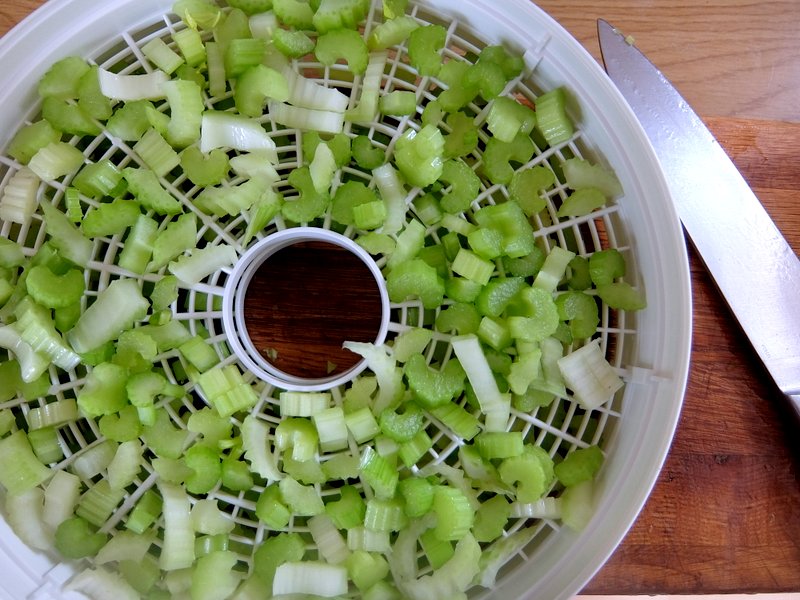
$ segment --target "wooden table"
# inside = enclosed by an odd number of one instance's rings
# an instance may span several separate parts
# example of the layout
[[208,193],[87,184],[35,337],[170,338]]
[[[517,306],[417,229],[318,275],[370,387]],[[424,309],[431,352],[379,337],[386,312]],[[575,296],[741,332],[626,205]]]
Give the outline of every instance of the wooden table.
[[[800,590],[800,437],[781,407],[780,398],[694,253],[691,257],[694,309],[694,336],[691,373],[683,413],[670,455],[645,509],[617,551],[583,591],[589,594],[775,592]],[[678,87],[719,138],[796,251],[800,251],[800,45],[800,1],[786,0],[754,3],[744,0],[568,0],[540,0],[539,4],[572,33],[599,60],[594,20],[602,16],[631,36]],[[40,0],[6,0],[0,4],[0,35],[44,2]]]

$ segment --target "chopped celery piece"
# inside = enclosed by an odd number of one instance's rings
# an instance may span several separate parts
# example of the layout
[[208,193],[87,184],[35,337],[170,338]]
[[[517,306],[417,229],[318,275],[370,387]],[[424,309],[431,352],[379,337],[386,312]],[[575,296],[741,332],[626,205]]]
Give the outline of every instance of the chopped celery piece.
[[28,164],[29,169],[35,173],[41,180],[54,180],[76,170],[83,164],[84,156],[79,149],[65,142],[55,141],[37,151]]
[[596,188],[581,188],[573,191],[567,199],[562,203],[557,212],[557,217],[580,217],[585,216],[598,209],[606,204],[606,198],[601,191]]
[[568,291],[558,296],[555,301],[560,320],[569,322],[570,332],[573,339],[577,340],[591,337],[596,332],[599,321],[599,311],[596,301],[590,295],[577,291]]
[[224,53],[224,59],[225,71],[229,78],[234,78],[238,77],[251,68],[261,65],[266,51],[266,43],[264,39],[249,38],[235,38],[228,41]]
[[346,61],[349,70],[355,74],[360,75],[365,74],[369,58],[369,50],[361,35],[353,29],[337,29],[327,31],[318,37],[314,51],[317,59],[323,65],[330,66],[342,59]]
[[523,133],[519,133],[509,142],[504,142],[497,138],[493,137],[489,139],[483,157],[483,171],[485,175],[493,184],[509,184],[513,178],[514,170],[510,162],[524,164],[530,160],[534,152],[534,146],[530,137]]
[[465,374],[459,362],[451,359],[439,371],[428,366],[422,354],[417,354],[410,357],[406,363],[404,371],[410,389],[414,394],[415,399],[425,408],[430,409],[443,405],[450,401],[463,391]]
[[487,127],[494,137],[503,142],[512,142],[518,133],[530,133],[536,121],[536,116],[534,112],[511,98],[502,96],[495,99],[487,117]]
[[128,199],[116,199],[109,203],[102,203],[95,208],[87,212],[81,224],[82,232],[89,238],[112,236],[122,233],[135,224],[141,213],[139,203]]
[[305,561],[301,562],[285,562],[276,568],[272,591],[275,596],[295,594],[330,597],[334,597],[346,594],[348,587],[347,569],[343,566],[329,564],[317,561]]
[[477,148],[479,139],[478,132],[478,127],[475,125],[474,120],[461,111],[457,111],[447,115],[445,122],[451,132],[445,136],[445,143],[444,152],[446,158],[452,158],[461,157],[470,154]]
[[263,151],[268,152],[272,162],[277,162],[276,148],[275,143],[259,122],[253,119],[240,115],[218,111],[207,111],[202,115],[200,149],[203,153],[207,153],[216,148],[231,149],[244,152]]
[[336,134],[342,132],[344,123],[344,113],[330,110],[323,110],[296,106],[279,102],[269,102],[268,107],[268,113],[274,121],[289,128],[305,130],[315,130],[323,133]]
[[562,461],[554,466],[555,475],[561,483],[568,487],[573,486],[586,481],[590,481],[603,464],[604,460],[603,452],[595,445],[584,448],[579,448],[574,450]]
[[166,44],[162,38],[153,38],[141,48],[142,52],[147,59],[160,70],[168,74],[172,74],[184,62],[182,57]]
[[[133,149],[147,166],[156,176],[161,177],[167,174],[180,164],[180,158],[178,154],[161,134],[156,129],[151,127],[145,133],[133,147]],[[129,167],[126,172],[133,170]]]
[[347,121],[358,123],[366,123],[374,120],[377,115],[381,84],[384,70],[388,57],[388,51],[371,51],[368,63],[362,82],[361,91],[357,106],[348,110],[345,116]]
[[99,294],[92,305],[83,313],[75,326],[67,336],[70,343],[75,350],[80,353],[87,352],[94,349],[115,338],[123,331],[130,328],[134,322],[144,317],[149,306],[149,302],[143,298],[139,285],[134,280],[120,279],[111,282],[108,287]]
[[45,265],[35,265],[29,270],[25,283],[29,294],[39,304],[47,308],[64,308],[78,302],[83,295],[85,289],[84,274],[76,269],[71,269],[62,275],[55,274]]
[[442,304],[444,293],[444,282],[435,269],[419,258],[402,263],[397,266],[388,274],[386,282],[389,296],[393,302],[402,302],[413,297],[418,297],[425,308],[436,308]]
[[236,252],[230,245],[216,245],[193,250],[190,255],[184,255],[169,264],[168,269],[182,282],[188,285],[195,285],[210,275],[226,267],[231,267],[238,258]]
[[558,360],[558,366],[568,388],[572,391],[580,405],[587,409],[597,408],[612,398],[615,392],[623,386],[623,381],[605,358],[596,339]]
[[538,97],[535,102],[536,114],[536,126],[551,147],[565,142],[571,138],[574,132],[574,126],[566,111],[566,90],[562,87],[558,87]]
[[476,335],[471,334],[456,336],[451,341],[455,354],[464,370],[476,396],[482,412],[486,415],[485,431],[504,431],[510,411],[510,400],[506,395],[501,393],[492,372],[485,354]]
[[518,455],[505,458],[497,469],[503,483],[514,488],[516,501],[523,503],[529,503],[537,501],[548,491],[554,479],[553,462],[545,450],[537,446],[527,446],[524,452]]
[[66,215],[48,202],[42,202],[40,206],[44,215],[45,228],[50,236],[50,241],[64,257],[84,268],[91,258],[93,246],[92,242],[81,234],[77,227],[67,219]]
[[29,428],[29,433],[35,430],[43,428],[52,427],[58,428],[78,418],[77,404],[75,400],[70,398],[64,398],[30,410],[26,416]]
[[286,25],[293,28],[304,30],[310,30],[314,28],[313,18],[314,12],[309,3],[299,0],[273,0],[273,9],[279,20]]
[[458,213],[468,210],[471,204],[477,197],[480,187],[480,181],[474,170],[461,160],[450,159],[444,163],[439,180],[449,185],[451,189],[444,194],[441,203],[442,209],[449,213]]
[[60,133],[46,120],[42,119],[34,122],[19,129],[10,142],[6,151],[8,155],[25,165],[42,148],[52,143],[60,140]]
[[414,186],[425,187],[436,181],[442,175],[444,164],[443,158],[444,146],[444,139],[439,129],[431,125],[426,125],[418,132],[412,129],[403,134],[398,140],[395,146],[395,161],[400,171],[408,182]]
[[589,258],[589,273],[592,283],[596,286],[600,286],[609,284],[624,276],[626,272],[626,265],[624,257],[616,248],[610,248],[605,250],[595,252]]
[[442,65],[442,58],[440,54],[445,45],[447,33],[446,29],[440,25],[427,25],[416,29],[410,33],[408,44],[408,52],[411,65],[423,76],[436,76]]
[[191,507],[188,495],[185,490],[176,485],[162,482],[158,485],[163,501],[162,511],[164,522],[164,536],[159,563],[161,568],[166,571],[171,571],[190,567],[195,559],[195,535],[191,521]]
[[607,198],[613,198],[620,195],[623,191],[619,181],[613,172],[599,164],[593,164],[581,158],[572,158],[561,163],[567,185],[574,190],[585,188],[594,188],[600,191]]
[[96,532],[86,520],[76,516],[68,519],[59,524],[55,532],[55,547],[62,556],[69,559],[77,559],[96,555],[107,542],[108,538],[107,534]]
[[369,0],[321,0],[314,14],[312,21],[314,27],[321,35],[333,30],[350,29],[357,29],[359,24],[365,17],[369,7]]
[[421,26],[416,20],[408,16],[400,16],[398,17],[381,23],[374,28],[371,33],[368,40],[368,44],[371,51],[384,50],[401,43],[416,29]]
[[519,204],[525,214],[530,217],[540,212],[546,207],[546,202],[540,194],[540,190],[546,190],[555,184],[555,176],[553,171],[540,165],[531,168],[515,171],[509,186],[509,195],[512,200]]
[[38,203],[37,195],[40,183],[38,176],[29,167],[23,167],[11,177],[2,192],[0,199],[0,219],[21,224],[27,224],[36,210]]
[[646,307],[646,301],[640,291],[630,285],[629,283],[620,281],[596,286],[597,294],[605,304],[612,308],[631,311],[640,310]]
[[486,285],[489,281],[495,269],[495,265],[491,262],[480,257],[468,249],[460,248],[452,264],[452,268],[453,272],[464,277],[469,280],[481,285]]
[[406,116],[413,115],[416,111],[417,102],[415,92],[395,90],[382,96],[379,101],[379,109],[382,114],[393,116]]
[[475,513],[466,496],[457,488],[446,486],[437,486],[434,491],[432,510],[437,517],[434,534],[438,540],[459,540],[466,536],[473,525]]
[[377,498],[389,499],[394,497],[397,484],[400,476],[391,463],[379,454],[371,447],[367,447],[361,456],[360,469],[360,474],[362,478],[370,487]]

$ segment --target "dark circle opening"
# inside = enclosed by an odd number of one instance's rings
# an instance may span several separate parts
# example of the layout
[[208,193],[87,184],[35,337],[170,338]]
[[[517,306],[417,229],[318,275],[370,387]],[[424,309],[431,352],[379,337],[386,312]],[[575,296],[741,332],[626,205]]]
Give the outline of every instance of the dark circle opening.
[[360,258],[347,249],[331,243],[314,241],[296,243],[279,250],[265,260],[254,273],[245,293],[244,304],[244,324],[252,343],[266,361],[283,372],[293,376],[312,379],[323,378],[344,372],[359,362],[361,357],[341,347],[345,341],[374,342],[381,326],[381,300],[379,288],[372,273]]

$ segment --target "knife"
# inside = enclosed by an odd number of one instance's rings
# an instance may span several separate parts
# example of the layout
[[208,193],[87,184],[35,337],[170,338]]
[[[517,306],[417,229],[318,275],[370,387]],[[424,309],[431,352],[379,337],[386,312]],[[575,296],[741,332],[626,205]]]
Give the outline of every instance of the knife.
[[800,423],[800,261],[724,150],[685,100],[662,73],[633,45],[632,41],[601,18],[598,22],[599,43],[606,71],[629,104],[651,142],[665,175],[675,207],[687,234],[743,330]]

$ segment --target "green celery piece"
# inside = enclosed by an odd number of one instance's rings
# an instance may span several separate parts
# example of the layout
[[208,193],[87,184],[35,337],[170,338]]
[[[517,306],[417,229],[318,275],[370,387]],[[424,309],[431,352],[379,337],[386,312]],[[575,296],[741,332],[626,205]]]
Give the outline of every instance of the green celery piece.
[[253,554],[253,571],[264,583],[267,589],[271,591],[274,577],[277,567],[286,562],[301,561],[305,555],[306,549],[306,544],[301,535],[295,532],[289,533],[277,533],[266,538]]
[[161,38],[153,38],[143,45],[141,49],[142,53],[148,61],[158,69],[170,75],[174,73],[183,62],[183,58],[177,53]]
[[343,225],[355,225],[353,210],[357,206],[377,201],[378,197],[374,190],[369,188],[361,181],[351,180],[339,186],[332,200],[331,215],[334,220]]
[[632,311],[640,310],[646,307],[646,300],[641,292],[626,282],[613,282],[606,284],[600,285],[596,287],[597,294],[605,304],[612,308],[623,310]]
[[524,451],[524,441],[521,432],[492,432],[484,431],[475,438],[475,446],[482,457],[487,460],[500,459],[504,459],[521,455]]
[[9,494],[18,494],[29,490],[48,480],[53,475],[53,471],[41,463],[35,455],[25,432],[18,430],[0,440],[0,459],[5,466],[0,473],[0,483]]
[[289,58],[300,58],[309,54],[315,49],[316,42],[309,37],[302,31],[290,31],[279,28],[273,33],[273,43],[276,49]]
[[63,521],[57,528],[55,532],[54,545],[57,551],[64,557],[68,559],[78,559],[93,556],[108,542],[108,534],[95,531],[88,521],[80,517],[75,516]]
[[599,286],[609,284],[617,279],[625,276],[626,270],[626,263],[623,255],[618,249],[614,248],[607,249],[595,252],[589,257],[589,274],[592,282],[595,286]]
[[507,521],[511,514],[511,507],[509,503],[503,495],[498,494],[481,503],[481,505],[476,514],[475,522],[472,530],[476,540],[479,542],[489,543],[499,538],[503,535]]
[[200,336],[194,336],[189,340],[180,345],[178,348],[181,353],[188,362],[202,373],[210,369],[220,361],[214,348],[209,344]]
[[596,188],[581,188],[574,191],[567,197],[559,208],[556,214],[559,217],[583,217],[600,208],[606,204],[607,200],[603,193]]
[[496,97],[487,116],[487,126],[492,135],[504,142],[511,142],[518,132],[529,134],[533,130],[536,120],[535,112],[511,98],[504,96]]
[[83,272],[77,269],[72,269],[61,275],[56,274],[44,265],[34,265],[28,272],[25,282],[28,292],[35,301],[45,307],[54,309],[67,307],[79,301],[85,290],[85,285]]
[[146,209],[164,215],[172,215],[182,213],[182,204],[160,185],[156,172],[143,168],[126,167],[123,171],[123,176],[128,183],[129,189],[139,203]]
[[[505,319],[484,316],[481,320],[477,333],[478,337],[487,344],[496,350],[501,351],[510,345],[512,340],[510,329]],[[491,355],[487,354],[487,358]]]
[[[133,149],[156,176],[162,177],[180,164],[180,158],[178,154],[156,128],[150,127],[134,145]],[[130,166],[125,171],[133,170]]]
[[589,289],[593,283],[591,279],[589,261],[585,258],[581,256],[574,256],[568,265],[570,272],[570,276],[567,282],[570,289],[580,291]]
[[483,173],[493,184],[510,184],[515,171],[511,164],[513,162],[523,164],[527,162],[532,158],[535,148],[531,138],[526,134],[518,133],[511,142],[503,142],[493,137],[488,140],[483,156]]
[[197,67],[203,64],[206,59],[206,53],[202,38],[199,32],[191,27],[173,32],[172,37],[188,67]]
[[504,253],[504,236],[502,231],[495,227],[484,226],[472,232],[467,235],[467,241],[470,249],[481,258],[490,261],[502,256]]
[[366,16],[369,6],[369,0],[321,0],[314,14],[312,21],[315,29],[322,35],[334,30],[349,29],[356,29]]
[[424,424],[424,415],[418,406],[412,403],[405,403],[403,412],[397,412],[392,409],[386,409],[380,413],[379,421],[382,432],[387,436],[397,442],[406,442],[411,440],[422,428]]
[[519,205],[513,202],[504,202],[506,203],[485,206],[474,214],[475,220],[479,226],[498,229],[503,235],[503,242],[502,247],[503,255],[513,258],[525,257],[534,250],[535,246],[532,227]]
[[313,516],[324,513],[324,505],[317,489],[313,486],[305,486],[290,477],[284,477],[278,484],[282,496],[287,505],[296,516]]
[[101,417],[98,424],[100,432],[104,437],[120,443],[137,439],[142,434],[142,425],[139,420],[137,411],[134,406],[125,406],[118,413],[105,415]]
[[204,494],[210,492],[217,484],[221,477],[221,469],[220,456],[217,450],[205,445],[195,444],[185,451],[183,462],[192,470],[192,474],[187,477],[185,484],[188,492],[194,494]]
[[369,57],[369,51],[363,37],[356,31],[352,29],[337,29],[328,31],[318,37],[314,51],[317,59],[322,65],[331,66],[342,58],[346,61],[349,69],[353,74],[361,75],[365,73]]
[[197,234],[197,218],[194,213],[185,213],[167,225],[163,232],[154,239],[152,250],[152,261],[147,268],[152,271],[158,270],[165,266],[172,260],[186,251],[195,247]]
[[591,296],[579,291],[567,291],[557,297],[555,302],[561,321],[569,321],[570,331],[573,339],[577,340],[591,337],[596,332],[599,321],[599,310],[595,299]]
[[233,40],[246,39],[253,38],[249,26],[249,17],[241,10],[233,7],[229,12],[223,13],[223,17],[215,26],[213,32],[214,41],[218,44],[223,56],[225,56],[227,49]]
[[526,287],[519,292],[509,308],[510,315],[508,322],[512,337],[518,340],[533,342],[541,341],[554,333],[558,327],[559,321],[559,315],[552,294],[539,288],[531,287]]
[[433,333],[430,329],[419,327],[412,327],[399,334],[395,339],[392,346],[395,359],[400,363],[405,363],[412,355],[423,352],[433,337]]
[[111,134],[125,141],[136,141],[140,139],[150,127],[150,123],[147,115],[149,109],[153,108],[152,102],[145,100],[138,100],[124,102],[117,108],[107,122],[106,127]]
[[433,442],[424,429],[421,429],[412,439],[399,445],[398,455],[406,467],[411,468],[433,447]]
[[391,270],[386,279],[387,289],[390,299],[394,302],[402,302],[412,297],[418,297],[425,308],[433,309],[441,305],[444,295],[444,281],[438,274],[435,268],[427,264],[424,260],[417,258],[400,264]]
[[457,360],[450,359],[439,371],[428,365],[423,355],[417,354],[410,357],[405,364],[404,371],[409,387],[417,401],[425,408],[430,409],[445,404],[458,396],[464,389],[466,375]]
[[356,550],[349,555],[345,561],[345,565],[347,569],[348,576],[360,591],[367,592],[383,581],[389,573],[390,569],[389,563],[385,557],[378,553],[361,550]]
[[68,56],[53,63],[39,81],[37,89],[40,97],[45,98],[52,97],[60,99],[72,99],[77,98],[81,77],[89,71],[91,67],[85,60],[77,56]]
[[461,335],[477,332],[480,322],[481,317],[477,309],[472,303],[464,302],[456,302],[440,312],[436,319],[435,324],[437,330],[450,333],[454,331],[457,335]]
[[403,505],[399,498],[388,499],[372,498],[367,501],[364,519],[364,524],[366,528],[376,531],[401,531],[407,527],[408,523],[408,518],[405,514]]
[[180,153],[181,163],[181,168],[192,183],[200,187],[204,187],[219,184],[227,177],[230,166],[227,154],[222,149],[213,149],[207,154],[203,154],[197,146],[189,146]]
[[281,22],[289,27],[295,28],[299,30],[309,30],[314,29],[313,16],[314,18],[314,12],[309,3],[300,0],[273,0],[273,10]]
[[221,482],[223,487],[231,491],[247,491],[252,488],[254,481],[249,468],[245,462],[229,457],[222,459],[221,468]]
[[101,91],[98,77],[99,67],[93,64],[88,71],[82,75],[78,83],[78,106],[89,116],[94,119],[105,121],[112,115],[113,111],[112,103]]
[[431,100],[426,103],[420,117],[420,121],[422,125],[432,125],[439,126],[445,117],[445,112],[437,100]]
[[[372,490],[376,498],[385,499],[390,499],[394,497],[399,479],[399,474],[395,468],[393,462],[385,458],[375,451],[372,446],[367,446],[361,455],[359,472],[362,479]],[[399,424],[397,430],[399,431],[400,428]]]
[[157,281],[149,295],[151,302],[153,312],[157,312],[169,308],[178,298],[178,281],[176,277],[172,275],[166,275]]
[[224,59],[225,69],[226,73],[229,78],[237,78],[249,69],[262,63],[266,50],[266,43],[264,39],[249,38],[236,38],[229,40],[225,48]]
[[363,497],[356,488],[350,485],[346,485],[339,489],[340,497],[338,500],[328,502],[325,507],[326,512],[338,529],[351,529],[360,525],[363,523],[366,507]]
[[413,518],[421,517],[429,512],[433,503],[434,485],[424,478],[416,476],[403,479],[399,482],[398,491],[405,501],[405,511],[408,517]]
[[614,172],[599,164],[593,164],[582,158],[569,158],[562,163],[562,167],[567,186],[575,190],[583,188],[595,188],[599,190],[608,198],[613,198],[622,194],[623,190],[619,181]]
[[83,194],[90,197],[96,198],[104,196],[113,196],[122,191],[122,173],[110,159],[104,159],[97,162],[85,164],[73,179],[72,185]]
[[486,285],[489,281],[495,269],[494,263],[488,260],[482,258],[468,249],[460,248],[451,266],[453,273],[461,276],[480,285]]
[[463,161],[459,159],[452,159],[445,162],[438,180],[450,186],[450,190],[443,194],[440,207],[447,213],[460,213],[468,210],[472,202],[476,200],[480,187],[480,180],[473,170]]
[[446,42],[447,30],[440,25],[427,25],[416,29],[410,34],[408,42],[408,52],[411,65],[423,76],[436,76],[440,71],[442,64],[441,52]]
[[29,168],[41,179],[46,180],[57,179],[80,168],[84,160],[84,156],[79,149],[65,142],[54,142],[38,151],[29,163]]
[[159,457],[171,459],[177,459],[181,456],[185,442],[188,436],[189,432],[183,429],[177,428],[173,423],[168,413],[163,410],[158,410],[156,414],[155,422],[151,425],[145,425],[141,440]]
[[170,107],[170,116],[166,137],[174,148],[183,148],[199,140],[204,106],[201,86],[194,81],[175,79],[162,84],[163,89]]
[[540,194],[540,190],[547,190],[555,184],[556,180],[554,172],[543,166],[539,165],[531,168],[515,171],[513,175],[508,188],[510,199],[520,205],[526,215],[530,217],[540,212],[546,207],[546,203]]
[[528,255],[516,258],[503,257],[503,266],[509,275],[517,277],[535,277],[544,264],[546,257],[545,253],[538,246],[534,246]]
[[242,246],[247,246],[256,234],[266,228],[280,211],[283,204],[283,195],[269,191],[253,204],[248,212],[250,219],[247,225],[245,235],[242,241]]
[[444,152],[446,158],[454,158],[464,156],[474,151],[478,145],[478,127],[475,125],[474,120],[461,111],[450,113],[444,121],[451,132],[445,136],[445,143]]
[[299,418],[292,417],[288,418],[284,418],[275,429],[275,444],[277,449],[282,451],[292,448],[292,459],[299,461],[309,460],[314,457],[318,444],[318,435],[311,421],[305,418]]
[[466,495],[458,488],[446,486],[437,486],[435,489],[432,510],[437,516],[437,520],[434,530],[434,534],[438,540],[456,541],[466,536],[473,525],[475,513]]
[[[428,227],[436,224],[442,219],[443,215],[439,202],[436,197],[431,193],[427,193],[417,197],[413,201],[413,209],[418,218]],[[433,249],[439,246],[432,246]]]
[[80,136],[87,135],[95,136],[100,134],[102,128],[78,105],[69,103],[56,97],[45,97],[42,102],[42,117],[51,124],[54,129],[62,133]]
[[27,164],[34,155],[42,148],[52,143],[60,140],[60,134],[46,119],[40,120],[24,126],[17,131],[8,146],[7,151],[8,155],[23,164]]
[[451,541],[438,539],[435,529],[429,529],[422,534],[419,539],[420,545],[429,563],[434,570],[439,569],[453,557],[455,550]]
[[572,451],[559,463],[554,466],[554,473],[557,479],[564,485],[568,487],[593,479],[593,478],[604,462],[604,456],[599,447],[594,445],[583,448],[579,448]]
[[506,485],[514,486],[516,499],[519,503],[530,503],[539,500],[549,489],[555,478],[553,460],[542,447],[527,445],[523,453],[516,456],[505,458],[498,468],[500,478]]
[[416,29],[420,26],[416,20],[408,16],[404,15],[379,24],[372,31],[367,41],[369,50],[373,51],[384,50],[401,43]]
[[125,244],[119,256],[118,262],[119,266],[132,272],[139,274],[144,273],[152,255],[152,248],[158,236],[158,223],[153,219],[142,214],[138,218],[126,239]]
[[136,224],[141,213],[139,203],[133,200],[118,198],[109,203],[102,203],[87,212],[81,224],[82,232],[89,238],[112,236],[122,233]]
[[505,310],[508,305],[512,300],[522,289],[526,284],[524,278],[520,277],[509,277],[511,278],[496,279],[489,282],[481,291],[476,300],[476,308],[483,315],[494,317],[499,317]]
[[238,9],[244,12],[245,14],[250,15],[256,14],[268,11],[273,8],[273,0],[229,0],[228,5],[232,8]]
[[416,96],[415,92],[407,91],[395,90],[381,96],[379,100],[379,110],[381,114],[398,117],[403,116],[409,116],[415,114],[417,105]]
[[161,514],[162,506],[162,501],[160,497],[154,490],[150,489],[145,492],[140,498],[129,514],[125,524],[127,529],[135,533],[142,534],[150,527]]
[[300,167],[293,170],[288,177],[288,183],[300,193],[298,198],[285,201],[281,209],[284,218],[295,223],[309,223],[318,217],[322,216],[330,203],[330,197],[324,193],[319,193],[315,190],[308,167]]
[[524,68],[524,61],[521,56],[511,53],[503,46],[498,45],[494,46],[488,46],[482,49],[479,57],[479,61],[488,62],[498,65],[501,69],[505,78],[509,80],[519,76]]
[[441,68],[438,76],[448,87],[437,97],[437,102],[446,113],[455,113],[473,101],[480,90],[474,82],[468,81],[468,74],[472,65],[464,61],[452,60],[445,63]]
[[498,97],[502,92],[508,80],[500,66],[492,62],[479,59],[475,64],[471,65],[464,75],[464,82],[466,86],[477,89],[482,98],[488,102]]
[[385,203],[381,200],[377,200],[370,202],[361,204],[353,208],[354,223],[357,228],[363,230],[375,229],[381,226],[384,222],[387,215],[387,211]]
[[408,183],[418,187],[425,187],[437,181],[442,174],[443,168],[444,139],[439,129],[432,125],[426,125],[419,131],[410,130],[404,133],[398,140],[395,147],[395,159],[397,167]]
[[93,368],[87,377],[86,382],[77,395],[77,402],[82,411],[87,415],[93,417],[116,413],[127,405],[128,401],[126,391],[126,385],[128,374],[124,367],[111,363],[101,363]]
[[382,9],[385,20],[390,20],[398,17],[404,15],[408,4],[408,0],[382,0]]
[[537,123],[536,127],[550,146],[555,146],[569,140],[574,135],[574,125],[566,112],[567,95],[564,87],[558,87],[538,97],[535,102]]
[[269,99],[284,102],[289,99],[289,92],[288,83],[284,75],[263,64],[259,64],[246,68],[238,77],[234,92],[234,99],[238,112],[249,117],[260,117],[263,113],[265,101]]
[[306,162],[310,162],[314,157],[317,147],[321,143],[325,143],[331,151],[334,157],[336,166],[341,168],[349,164],[351,157],[351,142],[349,137],[343,133],[336,134],[329,139],[323,139],[319,133],[312,131],[302,133],[302,145],[303,155],[306,159]]

